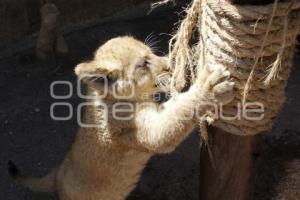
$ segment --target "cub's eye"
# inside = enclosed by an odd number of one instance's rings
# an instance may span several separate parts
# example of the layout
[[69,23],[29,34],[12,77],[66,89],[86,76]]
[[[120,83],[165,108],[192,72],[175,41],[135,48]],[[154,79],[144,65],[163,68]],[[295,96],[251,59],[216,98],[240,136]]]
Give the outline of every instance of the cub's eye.
[[139,63],[138,63],[137,67],[140,68],[147,68],[149,65],[150,64],[148,60],[144,60],[142,61]]

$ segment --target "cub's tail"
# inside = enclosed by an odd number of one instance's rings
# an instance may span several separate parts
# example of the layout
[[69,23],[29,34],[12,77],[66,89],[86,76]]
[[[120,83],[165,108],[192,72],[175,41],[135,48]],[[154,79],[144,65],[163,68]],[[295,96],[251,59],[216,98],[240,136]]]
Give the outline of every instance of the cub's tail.
[[30,189],[34,191],[41,192],[54,192],[56,189],[56,174],[57,170],[56,169],[52,170],[49,174],[43,177],[39,178],[22,176],[19,170],[16,166],[12,161],[9,161],[7,165],[8,171],[10,175],[16,182],[21,184]]

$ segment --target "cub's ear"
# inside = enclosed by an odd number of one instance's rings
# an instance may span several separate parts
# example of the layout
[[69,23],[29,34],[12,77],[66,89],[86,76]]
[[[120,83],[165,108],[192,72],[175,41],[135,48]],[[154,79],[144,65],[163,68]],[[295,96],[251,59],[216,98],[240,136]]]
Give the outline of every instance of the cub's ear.
[[111,83],[120,78],[121,72],[120,68],[116,65],[112,65],[112,63],[111,62],[107,63],[101,62],[103,63],[98,63],[94,61],[78,64],[75,68],[75,74],[81,79],[85,82],[87,82],[92,79],[94,83],[96,79],[97,80],[101,80],[105,77],[106,80]]
[[98,66],[93,62],[87,62],[89,63],[84,63],[78,64],[75,68],[75,73],[78,77],[91,76],[95,76],[99,75],[102,76],[106,76],[110,73],[109,72],[106,68],[101,68],[103,67]]

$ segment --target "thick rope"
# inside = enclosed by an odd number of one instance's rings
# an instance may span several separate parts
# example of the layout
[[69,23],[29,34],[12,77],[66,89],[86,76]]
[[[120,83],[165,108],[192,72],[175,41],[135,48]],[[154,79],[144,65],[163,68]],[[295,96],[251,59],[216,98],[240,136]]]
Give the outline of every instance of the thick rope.
[[172,88],[171,90],[172,94],[176,94],[179,91],[185,87],[187,76],[186,69],[188,66],[191,77],[191,81],[194,82],[195,78],[194,70],[193,69],[194,65],[194,61],[192,49],[189,44],[191,40],[193,33],[196,29],[199,16],[199,12],[201,5],[201,0],[195,0],[191,7],[187,9],[187,13],[186,18],[182,21],[179,29],[177,33],[171,38],[169,48],[169,66],[173,67],[174,74],[171,81]]
[[[263,6],[243,6],[233,5],[225,0],[195,0],[187,11],[187,16],[182,22],[177,32],[170,41],[170,53],[169,55],[170,65],[173,69],[172,88],[173,94],[182,89],[188,81],[193,82],[195,78],[194,68],[198,69],[199,73],[206,68],[210,69],[219,66],[224,67],[231,72],[232,78],[235,83],[235,99],[230,104],[223,107],[222,112],[223,116],[232,117],[232,119],[221,117],[211,120],[212,124],[230,133],[238,135],[254,135],[270,129],[277,114],[285,98],[284,89],[291,70],[296,37],[299,32],[300,22],[300,1],[280,2],[276,0],[274,4]],[[236,113],[248,102],[260,102],[264,107],[264,117],[260,120],[249,120],[243,116],[236,118]],[[195,47],[190,45],[193,35],[197,29],[199,37],[199,44]],[[259,111],[250,113],[252,117],[261,115]],[[255,109],[260,109],[257,105],[250,106]],[[187,78],[187,74],[192,75]],[[201,123],[201,127],[205,123]]]

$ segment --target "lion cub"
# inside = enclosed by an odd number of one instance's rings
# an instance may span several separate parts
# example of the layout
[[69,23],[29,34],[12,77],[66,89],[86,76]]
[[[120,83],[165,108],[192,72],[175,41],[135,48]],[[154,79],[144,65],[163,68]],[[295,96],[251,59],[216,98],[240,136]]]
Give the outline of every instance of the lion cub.
[[191,111],[196,110],[201,115],[208,107],[205,102],[213,102],[228,103],[232,98],[233,83],[228,81],[229,72],[220,68],[210,73],[200,74],[197,81],[187,92],[176,95],[166,102],[159,104],[153,101],[152,94],[162,91],[159,87],[161,80],[171,79],[166,57],[155,56],[148,46],[130,37],[119,37],[109,41],[98,49],[92,61],[80,64],[75,69],[75,73],[87,85],[87,91],[90,96],[88,100],[83,119],[84,124],[80,128],[73,145],[61,165],[43,178],[28,178],[21,176],[18,170],[12,162],[9,163],[9,171],[12,177],[21,183],[34,190],[46,192],[57,191],[61,200],[124,200],[135,186],[145,165],[152,155],[159,153],[168,153],[174,150],[179,143],[185,139],[195,126],[196,120],[196,114]]

